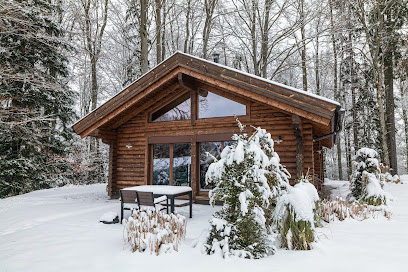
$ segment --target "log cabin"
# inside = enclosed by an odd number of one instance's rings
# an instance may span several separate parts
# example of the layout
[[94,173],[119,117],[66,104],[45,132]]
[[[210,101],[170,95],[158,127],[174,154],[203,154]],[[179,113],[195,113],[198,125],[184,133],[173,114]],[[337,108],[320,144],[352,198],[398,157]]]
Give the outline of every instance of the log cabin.
[[239,131],[236,121],[236,116],[246,126],[249,134],[252,126],[261,127],[270,132],[276,143],[275,150],[291,175],[291,182],[301,175],[309,173],[318,189],[324,177],[323,147],[331,148],[335,144],[338,133],[341,131],[344,112],[338,102],[246,73],[229,67],[180,52],[176,52],[95,110],[77,122],[73,127],[76,133],[82,137],[91,136],[99,138],[109,145],[109,168],[108,195],[114,197],[118,195],[118,190],[128,187],[140,185],[185,185],[192,187],[194,200],[199,203],[208,200],[208,192],[211,188],[205,183],[205,173],[214,158],[207,156],[207,151],[217,158],[223,149],[232,143],[231,136]]

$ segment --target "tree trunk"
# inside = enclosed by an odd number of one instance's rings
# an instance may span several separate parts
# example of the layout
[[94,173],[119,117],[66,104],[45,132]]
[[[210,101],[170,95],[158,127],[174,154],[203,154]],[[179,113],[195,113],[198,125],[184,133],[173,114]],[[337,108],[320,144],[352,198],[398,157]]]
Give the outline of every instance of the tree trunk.
[[270,22],[269,24],[270,16],[270,11],[272,3],[272,0],[266,0],[265,3],[265,7],[264,22],[263,27],[261,30],[261,60],[261,65],[262,65],[261,69],[262,73],[261,77],[267,78],[268,55],[269,45],[269,28]]
[[190,22],[191,4],[191,0],[188,0],[187,2],[186,19],[186,30],[184,44],[184,48],[183,52],[188,53],[189,40],[190,32]]
[[[408,174],[408,111],[407,107],[402,106],[402,118],[404,122],[405,140],[406,160],[406,171]],[[408,101],[408,91],[405,87],[404,89],[405,86],[402,80],[400,78],[400,91],[401,95],[402,105],[406,105],[406,104]]]
[[[335,35],[334,23],[333,16],[332,1],[334,0],[329,0],[330,15],[331,33],[331,38],[333,51],[334,63],[333,79],[334,79],[333,85],[334,91],[334,96],[337,101],[340,101],[341,96],[339,92],[338,83],[338,66],[337,51]],[[337,154],[338,168],[339,180],[343,180],[342,158],[341,136],[340,138],[340,135],[337,139]]]
[[161,34],[162,26],[162,21],[161,14],[163,5],[162,0],[155,0],[155,14],[156,34],[156,64],[159,64],[162,60],[162,43],[161,38],[162,38]]
[[251,5],[251,27],[250,31],[251,35],[252,51],[252,58],[254,73],[255,75],[260,76],[258,61],[258,54],[256,31],[256,16],[257,4],[256,0],[252,0]]
[[205,60],[207,58],[208,50],[208,44],[211,31],[212,28],[214,11],[218,0],[206,0],[204,1],[205,15],[205,22],[203,30],[203,48],[202,55]]
[[348,180],[351,175],[352,169],[352,159],[351,150],[350,137],[350,133],[349,129],[346,129],[345,133],[346,157],[347,168]]
[[318,30],[319,32],[319,27],[317,24],[316,31],[317,31],[316,38],[316,47],[315,64],[315,72],[316,90],[316,94],[319,95],[320,95],[321,90],[320,89],[320,74],[319,65],[320,67],[319,60],[319,37]]
[[304,6],[304,0],[300,0],[300,11],[299,9],[300,15],[300,21],[301,41],[301,59],[302,69],[303,89],[304,91],[308,91],[307,75],[306,56],[306,43],[305,38],[306,40],[305,33],[305,25]]
[[139,33],[141,41],[141,49],[140,47],[141,60],[140,58],[141,65],[140,70],[141,68],[141,74],[145,74],[148,70],[148,44],[147,23],[148,1],[149,0],[140,0],[140,18]]
[[386,13],[386,31],[388,39],[387,40],[389,41],[384,54],[384,79],[385,89],[386,113],[387,131],[390,162],[391,171],[392,175],[398,174],[397,152],[396,149],[396,139],[395,116],[394,90],[393,86],[394,82],[394,73],[393,69],[394,63],[393,59],[394,57],[394,50],[395,50],[393,38],[393,31],[391,26],[388,25],[391,20],[391,12],[389,9]]
[[349,44],[350,66],[350,79],[352,99],[352,103],[353,131],[354,152],[355,152],[359,149],[358,130],[357,107],[356,106],[356,83],[357,85],[356,74],[354,64],[355,63],[352,38],[351,23],[350,25],[349,40]]
[[383,151],[384,163],[386,166],[390,166],[390,162],[389,155],[387,140],[387,133],[385,117],[384,102],[384,90],[382,85],[383,79],[383,77],[381,69],[378,72],[377,93],[377,97],[379,110],[381,137],[382,147]]

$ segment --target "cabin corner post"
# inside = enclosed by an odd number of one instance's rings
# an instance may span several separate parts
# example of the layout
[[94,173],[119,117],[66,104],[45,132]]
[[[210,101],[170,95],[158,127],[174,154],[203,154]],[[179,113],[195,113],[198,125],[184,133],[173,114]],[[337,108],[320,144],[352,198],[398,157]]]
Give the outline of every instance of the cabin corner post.
[[304,157],[303,136],[303,123],[301,119],[298,115],[292,115],[292,126],[294,130],[294,134],[296,137],[296,173],[298,179],[302,176],[304,168]]
[[107,143],[109,144],[109,160],[108,179],[108,183],[107,188],[108,196],[112,198],[116,196],[116,174],[117,160],[116,162],[117,156],[117,134],[115,130],[113,130],[112,137]]

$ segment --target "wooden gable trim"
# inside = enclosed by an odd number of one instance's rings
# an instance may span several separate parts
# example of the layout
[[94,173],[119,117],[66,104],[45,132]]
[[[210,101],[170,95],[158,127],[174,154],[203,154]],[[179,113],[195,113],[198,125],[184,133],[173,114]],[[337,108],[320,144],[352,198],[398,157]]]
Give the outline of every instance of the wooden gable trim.
[[[74,127],[77,132],[82,138],[87,136],[94,130],[110,121],[116,117],[121,113],[132,106],[136,103],[141,99],[163,85],[178,74],[179,69],[175,69],[169,73],[165,76],[160,79],[155,83],[151,85],[142,91],[138,92],[137,95],[122,104],[122,105],[111,112],[104,116],[100,116],[93,124],[86,128],[87,123],[82,124],[76,123],[79,125]],[[109,111],[109,108],[104,111]],[[117,103],[112,103],[115,104]]]
[[289,105],[285,103],[276,100],[257,93],[251,92],[242,88],[235,86],[224,81],[221,81],[189,69],[189,68],[182,67],[181,70],[184,73],[214,86],[228,90],[229,90],[238,94],[245,97],[248,97],[258,102],[264,103],[281,110],[290,114],[295,114],[319,124],[329,126],[331,121],[332,115],[325,117],[315,114],[306,111]]
[[330,116],[336,109],[337,105],[319,98],[300,93],[290,89],[256,77],[251,75],[247,75],[243,72],[234,70],[235,69],[220,66],[214,63],[209,62],[205,60],[201,60],[191,56],[181,54],[180,57],[179,65],[190,70],[203,74],[209,75],[215,79],[218,79],[229,83],[236,86],[246,88],[253,92],[259,93],[259,94],[271,97],[281,102],[283,102],[293,106],[298,106],[300,107],[307,106],[314,111],[321,111],[327,114],[326,118],[330,118]]

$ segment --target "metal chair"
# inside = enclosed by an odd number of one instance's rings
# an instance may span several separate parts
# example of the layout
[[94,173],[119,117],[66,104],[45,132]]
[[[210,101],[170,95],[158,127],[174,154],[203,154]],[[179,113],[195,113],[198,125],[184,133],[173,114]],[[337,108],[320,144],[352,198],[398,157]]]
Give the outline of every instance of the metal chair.
[[159,204],[164,202],[165,201],[166,203],[166,207],[161,208],[160,211],[166,209],[167,215],[168,213],[168,199],[166,196],[162,196],[157,198],[154,198],[154,196],[152,192],[138,192],[140,191],[136,192],[137,200],[139,207],[139,211],[141,208],[141,206],[148,206],[156,208],[156,204]]
[[125,205],[123,204],[137,204],[136,200],[137,196],[136,191],[126,190],[120,190],[121,206],[121,216],[120,221],[122,224],[124,210],[131,210],[131,208],[123,206]]

